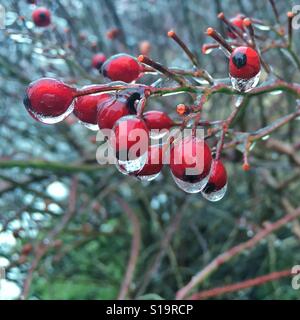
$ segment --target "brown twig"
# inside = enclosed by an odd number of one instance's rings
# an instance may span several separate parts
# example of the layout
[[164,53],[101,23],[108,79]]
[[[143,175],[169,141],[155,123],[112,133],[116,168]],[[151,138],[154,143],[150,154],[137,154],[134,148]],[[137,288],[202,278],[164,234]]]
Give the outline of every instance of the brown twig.
[[199,64],[195,55],[194,55],[183,41],[175,32],[174,30],[171,30],[167,33],[168,37],[169,37],[173,39],[183,50],[186,54],[193,64],[194,66],[199,67]]
[[139,220],[134,212],[122,198],[118,197],[116,199],[117,201],[128,217],[132,225],[133,236],[132,241],[130,254],[124,279],[118,296],[118,300],[122,300],[127,297],[134,274],[136,267],[140,250],[141,240],[141,229]]
[[190,291],[205,280],[209,275],[215,271],[222,265],[229,261],[233,258],[241,253],[254,247],[263,239],[267,237],[270,234],[276,231],[290,222],[300,217],[300,207],[296,209],[293,209],[292,212],[288,212],[285,216],[273,223],[268,224],[252,238],[245,242],[239,244],[233,247],[227,251],[221,254],[214,259],[203,269],[193,276],[191,280],[182,288],[178,291],[176,295],[176,299],[184,299],[188,295]]
[[210,28],[207,29],[206,34],[211,37],[221,45],[229,54],[232,53],[233,49],[232,48],[224,38],[214,29],[210,27]]
[[262,285],[268,282],[280,279],[284,277],[287,277],[292,276],[291,271],[291,269],[287,269],[281,271],[273,272],[269,274],[261,276],[251,279],[233,284],[221,287],[219,287],[199,292],[192,295],[187,299],[190,300],[196,300],[205,299],[213,297],[216,297],[227,293],[239,291],[244,289]]

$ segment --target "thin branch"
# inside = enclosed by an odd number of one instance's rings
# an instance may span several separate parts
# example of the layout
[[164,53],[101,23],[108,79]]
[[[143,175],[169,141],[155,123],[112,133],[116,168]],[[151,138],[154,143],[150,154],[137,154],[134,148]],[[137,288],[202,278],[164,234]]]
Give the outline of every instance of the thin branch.
[[222,253],[209,263],[205,268],[200,271],[182,288],[178,291],[176,295],[176,299],[184,299],[190,292],[193,289],[207,278],[215,271],[221,266],[235,257],[241,253],[253,248],[263,239],[267,237],[267,236],[281,228],[291,221],[292,221],[300,217],[300,207],[285,215],[285,216],[273,223],[268,224],[252,238],[245,242],[239,244],[233,247],[226,252]]
[[140,250],[141,242],[141,228],[139,220],[134,212],[125,201],[121,198],[117,196],[117,201],[121,207],[127,215],[132,225],[132,229],[133,235],[131,246],[130,257],[128,261],[127,267],[124,279],[118,296],[118,300],[122,300],[126,298],[128,294],[133,278],[137,263]]
[[227,293],[239,291],[248,288],[250,288],[255,286],[259,286],[271,281],[277,280],[284,277],[288,277],[292,276],[291,271],[291,269],[287,269],[281,271],[275,272],[241,282],[221,287],[219,287],[203,291],[196,293],[189,297],[188,300],[196,300],[205,299],[222,295]]

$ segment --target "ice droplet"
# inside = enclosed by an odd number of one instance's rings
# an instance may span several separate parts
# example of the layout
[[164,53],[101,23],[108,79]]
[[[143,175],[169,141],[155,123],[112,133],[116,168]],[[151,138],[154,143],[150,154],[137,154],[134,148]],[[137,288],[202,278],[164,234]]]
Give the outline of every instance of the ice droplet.
[[283,92],[281,90],[277,90],[269,93],[272,95],[279,95]]
[[148,175],[140,176],[136,176],[137,178],[138,179],[142,181],[151,181],[157,178],[160,174],[160,172],[156,173],[158,174]]
[[265,141],[269,139],[270,137],[270,135],[267,135],[261,138],[263,139],[261,140]]
[[34,118],[42,123],[47,124],[55,124],[60,122],[67,118],[73,111],[74,109],[74,101],[73,101],[68,108],[64,113],[58,116],[46,116],[35,112],[30,108],[26,107],[26,108],[28,111],[33,117]]
[[271,29],[270,26],[259,24],[254,24],[255,27],[260,30],[265,31],[269,31]]
[[168,130],[153,129],[149,131],[150,137],[152,139],[158,139],[156,140],[164,138],[169,132]]
[[87,123],[83,121],[79,120],[78,122],[83,125],[87,128],[93,131],[97,131],[99,130],[99,126],[97,124],[93,124]]
[[259,81],[261,72],[258,73],[258,74],[253,77],[249,79],[236,78],[231,76],[230,77],[233,88],[241,92],[247,92],[256,87]]
[[203,197],[208,200],[212,202],[215,202],[221,200],[224,196],[226,192],[227,188],[227,183],[223,188],[217,191],[213,192],[211,192],[207,193],[203,191],[201,192]]
[[236,108],[240,107],[243,102],[244,98],[243,96],[237,96],[234,104]]
[[124,174],[130,174],[130,173],[138,171],[142,169],[146,163],[148,156],[148,152],[145,152],[143,155],[135,159],[131,160],[125,160],[127,161],[122,160],[118,160],[117,162],[118,166],[117,167],[120,172]]
[[173,178],[178,187],[184,191],[191,194],[196,193],[197,193],[203,190],[203,189],[206,185],[209,179],[209,175],[208,175],[203,179],[200,181],[196,183],[192,183],[184,181],[174,176],[175,175],[171,172]]

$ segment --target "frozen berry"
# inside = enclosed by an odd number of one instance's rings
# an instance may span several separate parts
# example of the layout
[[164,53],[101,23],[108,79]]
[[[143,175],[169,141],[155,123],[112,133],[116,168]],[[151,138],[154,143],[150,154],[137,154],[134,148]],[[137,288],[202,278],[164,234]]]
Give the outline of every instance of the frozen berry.
[[167,129],[169,130],[174,124],[172,120],[165,112],[159,111],[148,111],[143,114],[143,118],[149,130],[156,129],[162,130],[163,129]]
[[110,143],[112,147],[115,152],[117,159],[124,161],[133,160],[139,157],[147,152],[148,148],[149,136],[149,132],[145,122],[141,119],[135,116],[127,116],[118,120],[115,124],[113,128],[113,133],[110,137]]
[[102,65],[101,70],[103,76],[108,78],[113,81],[121,81],[129,83],[137,79],[140,73],[140,66],[134,57],[126,54],[118,54],[111,57]]
[[148,149],[148,156],[147,161],[143,168],[134,175],[136,176],[142,180],[149,180],[156,177],[160,172],[162,170],[163,164],[163,157],[162,146],[160,145],[150,145]]
[[261,65],[259,56],[257,52],[253,49],[249,47],[241,46],[243,47],[238,47],[231,53],[229,65],[229,72],[232,77],[243,79],[248,79],[252,78],[257,75],[260,71]]
[[47,8],[41,7],[36,9],[35,9],[32,14],[32,19],[35,25],[39,27],[46,27],[50,25],[51,21],[51,13]]
[[91,94],[93,95],[88,95],[82,96],[77,98],[74,105],[74,111],[73,111],[76,117],[81,121],[88,124],[92,124],[96,125],[97,123],[97,119],[98,105],[103,101],[105,101],[111,97],[109,94]]
[[106,60],[106,56],[104,54],[100,53],[99,54],[95,54],[92,58],[92,67],[99,70],[102,66],[103,64]]
[[136,110],[134,105],[136,100],[140,100],[140,94],[137,92],[127,92],[129,93],[124,93],[116,95],[111,95],[110,97],[103,100],[98,104],[98,111],[97,122],[100,129],[112,129],[115,123],[121,118],[128,115],[132,114],[136,114]]
[[[230,18],[230,23],[239,29],[243,32],[245,31],[243,23],[245,16],[241,14],[239,14],[237,15],[231,19]],[[227,33],[230,38],[235,39],[238,37],[229,29]]]
[[212,159],[211,152],[209,147],[204,140],[194,136],[188,136],[175,143],[172,147],[170,153],[170,168],[175,181],[180,188],[189,193],[195,193],[201,191],[208,181]]
[[24,100],[24,104],[27,110],[32,117],[37,120],[44,123],[54,123],[58,122],[62,120],[73,111],[73,100],[77,91],[73,88],[58,80],[51,78],[42,78],[33,82],[28,86]]
[[221,199],[224,195],[226,191],[227,183],[227,174],[226,169],[223,164],[221,160],[213,160],[209,179],[208,183],[202,191],[202,195],[207,199],[211,201],[217,201]]

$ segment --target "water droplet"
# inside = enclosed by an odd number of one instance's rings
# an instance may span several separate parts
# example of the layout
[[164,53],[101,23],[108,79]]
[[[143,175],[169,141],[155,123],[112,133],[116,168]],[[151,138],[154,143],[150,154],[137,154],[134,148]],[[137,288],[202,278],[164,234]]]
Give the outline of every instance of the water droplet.
[[206,51],[202,52],[206,55],[210,54],[213,50],[218,49],[216,48],[209,48],[207,49],[204,50]]
[[184,181],[174,176],[172,172],[171,173],[173,178],[178,187],[184,191],[188,193],[197,193],[203,190],[203,189],[206,185],[209,179],[209,175],[200,181],[196,183],[192,183]]
[[145,152],[143,155],[135,159],[126,161],[120,160],[117,161],[118,165],[117,167],[120,172],[124,174],[130,174],[130,173],[138,171],[142,169],[146,163],[148,156],[148,152]]
[[55,124],[60,122],[67,118],[73,111],[74,109],[74,101],[73,101],[66,111],[62,114],[58,116],[45,116],[37,113],[32,110],[33,109],[27,108],[28,111],[33,117],[34,118],[42,123],[47,124]]
[[236,108],[240,107],[243,102],[244,99],[243,96],[237,96],[234,104]]
[[267,136],[262,137],[262,141],[263,139],[264,141],[269,139],[270,137],[270,135],[265,135]]
[[231,81],[233,88],[241,92],[247,92],[256,87],[259,81],[260,77],[260,71],[257,75],[249,79],[244,79],[232,77],[230,76]]
[[272,95],[279,95],[283,92],[281,90],[277,90],[269,93]]
[[224,196],[226,192],[227,188],[227,183],[223,188],[217,191],[213,192],[207,193],[203,191],[201,192],[203,197],[208,200],[212,202],[215,202],[221,200]]
[[203,85],[208,85],[209,83],[207,80],[194,77],[192,79],[198,83],[198,84]]
[[162,129],[164,130],[157,129],[153,129],[149,131],[150,137],[152,139],[161,139],[165,137],[169,132],[169,130]]
[[160,174],[160,172],[156,173],[158,174],[149,175],[141,176],[136,176],[137,178],[138,179],[142,181],[151,181],[157,178]]
[[99,126],[96,124],[92,124],[84,122],[79,120],[78,122],[83,125],[87,128],[93,131],[97,131],[99,130]]
[[253,25],[258,29],[264,31],[269,31],[271,29],[270,26],[258,24]]

